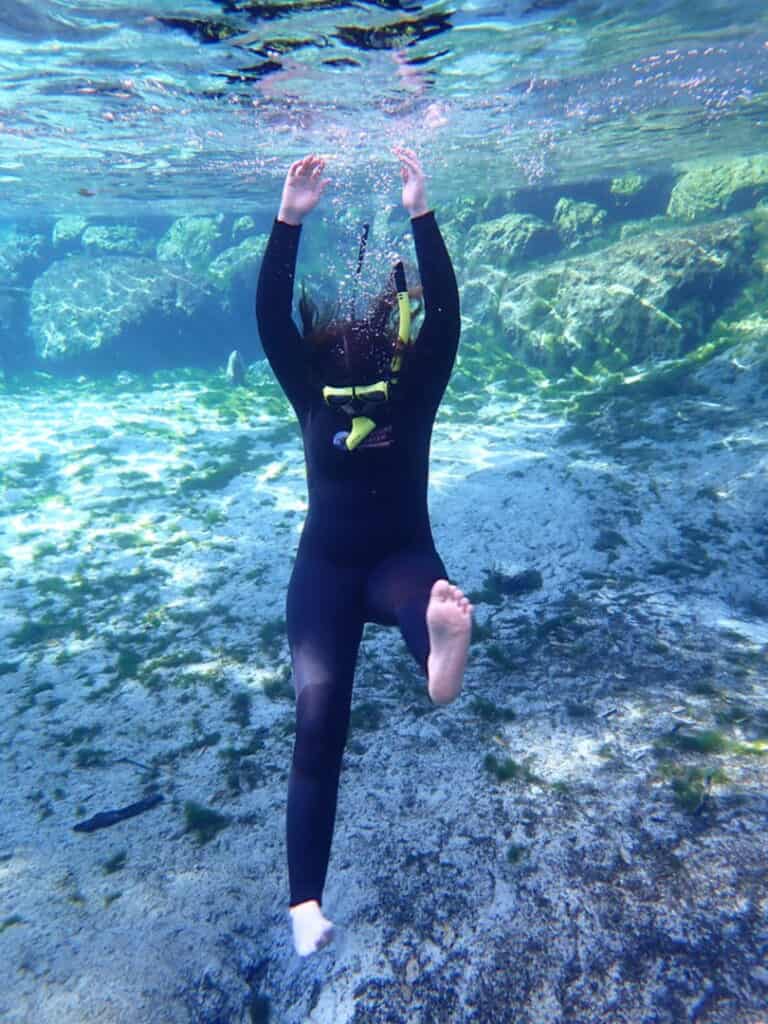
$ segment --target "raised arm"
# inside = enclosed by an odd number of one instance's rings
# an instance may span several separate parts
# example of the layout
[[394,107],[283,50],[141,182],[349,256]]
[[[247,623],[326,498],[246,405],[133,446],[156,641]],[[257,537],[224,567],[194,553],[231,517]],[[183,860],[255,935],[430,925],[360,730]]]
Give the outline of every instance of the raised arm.
[[460,331],[460,310],[458,289],[452,264],[433,212],[428,208],[424,175],[415,153],[407,149],[395,149],[395,155],[400,159],[403,182],[403,203],[410,216],[423,292],[425,315],[419,334],[408,357],[407,370],[403,378],[405,387],[420,398],[422,405],[436,410],[447,385],[456,357]]
[[311,398],[307,361],[301,336],[291,314],[296,263],[302,220],[315,206],[329,181],[322,179],[323,160],[313,155],[292,163],[285,180],[280,207],[262,261],[256,293],[256,316],[264,352],[279,382],[300,420],[304,417]]

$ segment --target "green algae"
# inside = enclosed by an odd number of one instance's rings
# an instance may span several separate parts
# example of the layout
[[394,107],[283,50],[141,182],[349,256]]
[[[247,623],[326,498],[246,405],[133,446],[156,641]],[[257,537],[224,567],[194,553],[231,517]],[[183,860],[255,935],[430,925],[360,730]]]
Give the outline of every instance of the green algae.
[[475,695],[469,703],[468,707],[471,712],[486,722],[506,722],[515,720],[516,714],[512,709],[499,706],[485,697]]
[[12,647],[26,647],[38,644],[47,644],[60,640],[73,634],[81,639],[88,635],[88,626],[84,618],[80,615],[63,613],[59,614],[48,613],[35,620],[29,620],[25,623],[9,637],[8,641]]
[[242,691],[231,695],[230,702],[230,719],[236,723],[242,728],[248,727],[250,723],[251,712],[252,708],[252,697],[250,693]]
[[672,730],[664,734],[655,741],[654,745],[657,750],[662,752],[671,748],[684,752],[708,755],[729,754],[751,756],[768,756],[768,740],[760,739],[753,741],[734,740],[721,731],[713,729],[681,728]]
[[91,726],[76,726],[68,732],[63,734],[59,734],[55,737],[58,743],[65,748],[83,743],[91,740],[103,732],[103,726],[98,724]]
[[116,672],[118,679],[135,678],[138,674],[138,669],[142,662],[142,657],[137,651],[127,648],[119,650],[117,659]]
[[263,651],[270,657],[276,657],[281,653],[286,637],[286,621],[284,617],[276,617],[263,622],[258,630],[258,637]]
[[714,785],[722,785],[728,783],[728,776],[719,769],[712,770],[698,766],[681,766],[669,763],[664,763],[658,767],[662,779],[671,783],[674,802],[679,809],[687,814],[696,815],[702,811]]
[[366,701],[352,708],[350,719],[350,726],[352,730],[373,731],[377,730],[381,727],[383,715],[381,707],[373,702]]
[[289,666],[285,666],[282,670],[277,673],[274,677],[265,681],[262,686],[263,693],[269,700],[273,701],[286,700],[291,701],[295,700],[295,696],[294,689],[291,683],[292,677],[292,672]]
[[201,845],[211,841],[225,828],[230,824],[230,818],[214,810],[194,801],[188,801],[184,804],[185,828],[186,832],[193,835]]
[[539,784],[543,781],[533,773],[528,766],[508,757],[500,761],[492,754],[487,754],[484,760],[484,767],[501,782],[513,780],[522,782]]
[[121,850],[102,863],[102,869],[105,874],[111,874],[116,872],[122,870],[127,862],[128,856],[127,850]]

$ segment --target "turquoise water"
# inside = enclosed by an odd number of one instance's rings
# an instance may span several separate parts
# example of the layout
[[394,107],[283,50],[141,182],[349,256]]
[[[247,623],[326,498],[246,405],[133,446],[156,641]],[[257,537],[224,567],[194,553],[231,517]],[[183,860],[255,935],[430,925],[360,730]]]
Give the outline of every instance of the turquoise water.
[[[764,3],[529,0],[475,4],[30,1],[0,11],[0,963],[0,1019],[15,1024],[158,1024],[448,1022],[452,1024],[760,1024],[768,1001],[765,831],[768,739],[768,16]],[[433,435],[429,501],[437,544],[453,578],[472,598],[476,621],[464,694],[450,709],[434,710],[394,631],[367,627],[358,668],[325,907],[339,929],[333,949],[300,964],[290,944],[283,830],[294,720],[283,598],[307,504],[299,430],[262,357],[252,310],[256,276],[288,164],[309,151],[325,153],[332,184],[303,229],[298,271],[317,295],[361,300],[377,293],[396,254],[417,277],[392,144],[417,148],[463,301],[461,353]],[[73,826],[161,795],[137,814],[88,833]],[[233,348],[248,363],[245,385],[232,385],[224,369]],[[356,266],[362,224],[371,230],[361,274]]]

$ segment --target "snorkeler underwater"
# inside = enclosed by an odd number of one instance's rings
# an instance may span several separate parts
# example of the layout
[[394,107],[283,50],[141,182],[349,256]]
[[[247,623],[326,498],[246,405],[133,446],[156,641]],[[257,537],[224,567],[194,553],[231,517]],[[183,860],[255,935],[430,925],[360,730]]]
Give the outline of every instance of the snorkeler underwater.
[[0,10],[0,269],[0,958],[0,1020],[9,1024],[683,1024],[761,1024],[768,1004],[768,514],[768,11],[761,1],[534,2],[383,5],[285,3],[274,9],[226,0],[22,1]]

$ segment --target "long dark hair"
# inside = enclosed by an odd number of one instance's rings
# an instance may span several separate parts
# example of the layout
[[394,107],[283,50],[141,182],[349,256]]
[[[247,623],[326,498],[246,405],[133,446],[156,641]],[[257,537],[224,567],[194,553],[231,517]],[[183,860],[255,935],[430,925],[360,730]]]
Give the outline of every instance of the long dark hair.
[[[397,294],[393,274],[391,274],[386,286],[373,301],[363,317],[357,318],[343,314],[340,302],[317,303],[309,294],[306,281],[302,281],[298,307],[302,325],[302,335],[307,345],[310,365],[316,377],[321,380],[327,370],[332,352],[342,349],[354,360],[365,361],[375,349],[385,354],[388,362],[394,352],[397,341],[397,325],[392,321],[397,305]],[[418,299],[421,295],[421,287],[415,287],[408,292]]]

